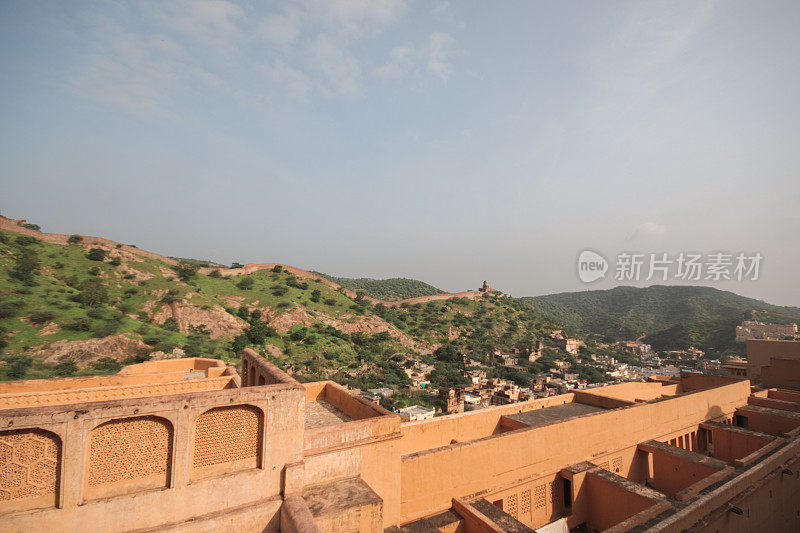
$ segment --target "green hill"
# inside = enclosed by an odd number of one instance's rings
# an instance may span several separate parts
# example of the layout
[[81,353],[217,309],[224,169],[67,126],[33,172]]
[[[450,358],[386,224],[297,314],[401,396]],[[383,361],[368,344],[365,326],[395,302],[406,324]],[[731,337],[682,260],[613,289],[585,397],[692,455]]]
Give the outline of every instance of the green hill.
[[631,340],[646,334],[646,340],[656,349],[679,349],[696,346],[712,354],[742,352],[743,346],[735,342],[735,328],[742,320],[752,319],[776,323],[788,323],[800,320],[800,308],[775,306],[762,301],[708,287],[694,286],[656,286],[642,288],[622,286],[612,289],[554,294],[520,299],[549,319],[577,332],[599,334],[611,340]]
[[[499,367],[485,356],[489,351],[531,347],[549,326],[529,305],[488,293],[480,300],[458,298],[394,308],[370,304],[360,297],[352,298],[318,280],[300,278],[281,269],[261,270],[248,275],[222,277],[217,269],[201,275],[188,261],[175,266],[149,256],[145,252],[113,245],[88,245],[77,235],[64,245],[6,231],[0,231],[0,379],[22,379],[112,373],[127,364],[168,356],[197,356],[218,358],[235,365],[243,348],[250,346],[301,380],[328,379],[361,388],[410,383],[403,368],[415,360],[436,366],[430,379],[434,386],[464,383],[462,353],[489,364],[491,376],[508,376],[525,385],[551,362],[525,363],[521,372]],[[397,298],[440,291],[411,280],[384,280],[384,288]],[[399,393],[397,402],[432,403],[431,395]]]
[[394,301],[417,297],[441,294],[445,292],[424,282],[406,278],[394,278],[379,280],[368,278],[348,278],[331,276],[323,273],[314,272],[344,287],[354,291],[362,291],[367,296],[386,301]]

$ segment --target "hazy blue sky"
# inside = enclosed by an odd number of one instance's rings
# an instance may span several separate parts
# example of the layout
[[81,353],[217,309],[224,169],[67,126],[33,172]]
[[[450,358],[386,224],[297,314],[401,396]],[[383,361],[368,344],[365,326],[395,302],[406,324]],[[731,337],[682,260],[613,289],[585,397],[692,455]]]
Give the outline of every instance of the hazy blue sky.
[[612,257],[619,251],[760,251],[765,257],[759,282],[714,285],[776,303],[800,305],[800,178],[800,1],[716,2],[509,2],[357,0],[309,0],[265,6],[256,1],[55,2],[5,1],[0,11],[0,212],[40,224],[45,231],[101,235],[165,254],[233,262],[280,262],[346,276],[415,277],[451,291],[477,287],[482,280],[518,296],[613,286],[613,279],[586,286],[576,277],[575,258],[587,246]]

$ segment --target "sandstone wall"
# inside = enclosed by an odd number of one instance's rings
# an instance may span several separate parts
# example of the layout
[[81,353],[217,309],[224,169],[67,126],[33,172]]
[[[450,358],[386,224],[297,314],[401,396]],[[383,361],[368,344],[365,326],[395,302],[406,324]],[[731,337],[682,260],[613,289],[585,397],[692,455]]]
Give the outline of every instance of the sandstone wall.
[[[204,531],[207,525],[223,523],[220,513],[243,514],[237,531],[263,531],[266,524],[278,528],[284,466],[302,460],[303,436],[302,421],[305,390],[295,382],[275,385],[137,399],[0,411],[0,467],[19,470],[17,478],[4,476],[0,494],[0,516],[4,531],[80,531],[89,525],[97,531],[187,529],[185,522],[193,520],[191,530]],[[7,445],[12,448],[11,454],[2,454]]]

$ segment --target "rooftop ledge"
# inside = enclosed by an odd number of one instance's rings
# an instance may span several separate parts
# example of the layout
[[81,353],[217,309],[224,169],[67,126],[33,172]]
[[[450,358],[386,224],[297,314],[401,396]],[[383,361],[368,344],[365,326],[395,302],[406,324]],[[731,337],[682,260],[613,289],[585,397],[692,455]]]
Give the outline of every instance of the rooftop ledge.
[[187,358],[173,360],[153,361],[127,366],[113,375],[0,382],[0,409],[16,409],[30,407],[49,406],[146,397],[217,390],[238,387],[236,380],[238,375],[234,368],[226,366],[222,361],[202,358]]

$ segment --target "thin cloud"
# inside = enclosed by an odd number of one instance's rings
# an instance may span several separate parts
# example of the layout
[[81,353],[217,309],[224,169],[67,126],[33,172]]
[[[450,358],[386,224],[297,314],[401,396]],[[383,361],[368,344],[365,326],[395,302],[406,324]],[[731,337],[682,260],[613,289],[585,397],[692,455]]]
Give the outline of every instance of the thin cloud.
[[455,70],[451,60],[455,54],[455,39],[447,33],[435,32],[420,46],[405,45],[394,47],[390,53],[390,60],[375,69],[375,73],[378,77],[393,79],[401,78],[410,75],[421,76],[423,72],[445,80],[449,79]]
[[311,45],[311,60],[313,67],[325,77],[325,87],[336,94],[345,95],[356,95],[361,93],[361,67],[359,61],[340,47],[327,34],[320,34]]
[[450,61],[454,51],[455,39],[447,33],[437,32],[430,36],[427,51],[427,71],[442,79],[447,79],[453,74],[453,67]]
[[667,230],[666,225],[651,221],[647,221],[637,226],[634,232],[629,236],[627,240],[633,240],[639,237],[659,237],[665,235]]

